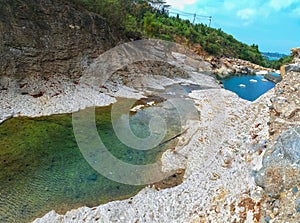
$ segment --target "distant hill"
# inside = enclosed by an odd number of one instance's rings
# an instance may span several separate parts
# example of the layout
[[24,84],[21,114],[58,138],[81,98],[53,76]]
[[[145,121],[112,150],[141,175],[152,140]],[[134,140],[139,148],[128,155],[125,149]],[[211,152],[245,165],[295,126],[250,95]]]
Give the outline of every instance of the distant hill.
[[278,60],[284,57],[288,56],[288,55],[280,53],[274,52],[276,53],[272,52],[262,52],[263,57],[267,60]]

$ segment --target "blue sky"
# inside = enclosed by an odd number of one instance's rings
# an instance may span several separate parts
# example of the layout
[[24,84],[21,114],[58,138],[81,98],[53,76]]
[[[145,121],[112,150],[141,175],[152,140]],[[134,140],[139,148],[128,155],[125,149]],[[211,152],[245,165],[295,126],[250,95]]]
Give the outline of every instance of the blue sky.
[[[267,52],[276,52],[289,54],[292,47],[300,47],[300,0],[167,0],[165,1],[172,6],[171,13],[173,9],[191,13],[197,13],[197,15],[212,16],[212,22],[211,27],[220,28],[227,33],[232,35],[238,40],[248,44],[258,44],[260,51]],[[196,19],[196,22],[208,24],[208,18]],[[191,20],[194,19],[190,15]]]

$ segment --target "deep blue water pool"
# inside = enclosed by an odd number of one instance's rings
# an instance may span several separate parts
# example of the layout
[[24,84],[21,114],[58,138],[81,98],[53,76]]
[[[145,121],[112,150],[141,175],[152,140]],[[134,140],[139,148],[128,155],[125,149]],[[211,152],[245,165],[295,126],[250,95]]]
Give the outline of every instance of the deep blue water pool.
[[263,76],[256,76],[247,75],[243,76],[237,76],[231,77],[222,81],[223,84],[225,89],[235,92],[238,96],[246,100],[253,101],[271,89],[275,87],[275,83],[266,80]]

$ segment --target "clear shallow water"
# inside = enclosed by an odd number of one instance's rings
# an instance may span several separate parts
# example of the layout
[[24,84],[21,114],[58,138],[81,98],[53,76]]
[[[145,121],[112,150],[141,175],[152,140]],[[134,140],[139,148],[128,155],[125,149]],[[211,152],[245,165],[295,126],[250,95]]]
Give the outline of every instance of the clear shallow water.
[[[82,155],[77,145],[73,132],[71,114],[66,114],[47,117],[32,118],[22,117],[10,119],[0,125],[0,222],[28,222],[42,216],[53,209],[60,213],[64,213],[69,210],[83,206],[95,206],[113,200],[117,200],[129,197],[137,193],[143,187],[120,184],[107,179],[92,169]],[[120,159],[133,164],[145,164],[155,162],[163,151],[172,145],[172,141],[163,147],[159,147],[146,151],[134,150],[121,143],[115,135],[112,127],[110,114],[111,106],[96,109],[96,121],[99,135],[111,153]],[[134,131],[141,137],[146,137],[149,133],[146,111],[141,111],[130,117],[130,123]],[[177,130],[171,126],[166,137],[173,136]],[[178,122],[173,124],[178,127]]]
[[[253,101],[271,89],[275,87],[275,83],[268,81],[267,82],[261,81],[265,78],[262,76],[256,76],[247,75],[243,76],[237,76],[231,77],[227,79],[222,80],[225,89],[235,92],[238,96],[244,99],[249,101]],[[252,82],[249,80],[255,80],[258,82]],[[245,86],[240,87],[241,84]]]

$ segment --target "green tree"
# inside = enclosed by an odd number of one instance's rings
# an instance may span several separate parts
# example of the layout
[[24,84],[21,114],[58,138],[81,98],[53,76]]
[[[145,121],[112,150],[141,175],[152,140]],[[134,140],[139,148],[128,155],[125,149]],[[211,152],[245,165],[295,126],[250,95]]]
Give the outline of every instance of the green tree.
[[132,33],[139,33],[144,36],[170,40],[177,39],[178,36],[184,38],[189,44],[187,45],[200,44],[203,49],[209,53],[216,56],[222,56],[233,57],[251,61],[251,62],[262,65],[268,64],[270,66],[278,66],[277,64],[267,63],[263,58],[260,52],[257,44],[248,45],[240,42],[220,29],[215,29],[203,24],[193,24],[188,20],[181,19],[179,15],[173,17],[168,15],[167,7],[165,0],[72,0],[78,2],[91,10],[105,17],[111,26],[125,35],[129,32]]

